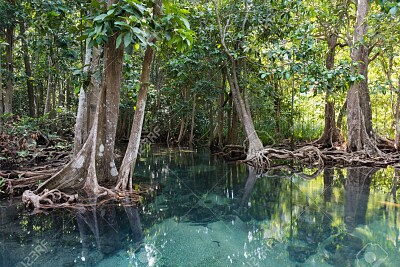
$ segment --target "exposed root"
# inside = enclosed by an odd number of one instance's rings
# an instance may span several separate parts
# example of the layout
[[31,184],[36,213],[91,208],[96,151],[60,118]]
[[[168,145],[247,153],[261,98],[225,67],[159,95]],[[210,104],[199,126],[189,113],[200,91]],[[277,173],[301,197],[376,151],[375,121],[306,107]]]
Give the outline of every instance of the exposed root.
[[254,167],[260,171],[267,170],[273,167],[287,164],[287,161],[294,161],[299,164],[315,167],[322,168],[325,166],[344,166],[342,167],[355,166],[385,167],[390,165],[395,167],[400,165],[400,153],[383,153],[378,155],[372,156],[368,153],[364,151],[352,152],[347,152],[343,150],[339,150],[329,149],[321,150],[314,146],[308,145],[292,151],[286,149],[266,148],[256,153],[247,159],[240,162],[242,162]]
[[40,193],[36,195],[33,191],[27,190],[22,194],[22,200],[27,208],[34,209],[40,208],[44,205],[50,205],[54,207],[63,207],[72,203],[76,202],[78,198],[78,194],[69,195],[56,189],[50,190],[45,189]]
[[272,166],[271,161],[274,160],[294,160],[304,164],[316,166],[323,168],[325,164],[323,159],[323,155],[319,149],[313,146],[306,146],[301,148],[294,151],[283,149],[282,150],[271,148],[266,148],[252,155],[247,159],[241,162],[243,162],[254,167],[259,170],[264,170],[268,169]]
[[123,191],[116,191],[100,186],[97,189],[97,194],[93,194],[93,192],[80,191],[80,193],[72,194],[68,194],[57,189],[53,189],[51,190],[45,189],[39,193],[29,190],[25,191],[22,196],[22,200],[25,204],[26,208],[33,211],[35,213],[41,212],[47,209],[64,208],[75,208],[80,209],[87,202],[91,203],[90,199],[100,199],[99,204],[107,203],[107,202],[115,200],[119,201],[124,200],[125,204],[129,203],[129,205],[136,206],[142,202],[144,197],[149,195],[157,189],[157,186],[140,185],[136,187],[136,190],[121,192]]

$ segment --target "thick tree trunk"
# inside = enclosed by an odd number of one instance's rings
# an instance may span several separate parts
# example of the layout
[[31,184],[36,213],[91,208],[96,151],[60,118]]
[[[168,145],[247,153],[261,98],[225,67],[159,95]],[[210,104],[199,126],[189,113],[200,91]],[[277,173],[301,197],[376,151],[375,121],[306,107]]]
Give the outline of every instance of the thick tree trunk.
[[89,71],[90,75],[90,82],[87,95],[89,96],[87,101],[88,105],[87,110],[87,132],[91,129],[93,123],[96,110],[97,101],[100,89],[101,81],[101,73],[100,64],[101,48],[99,47],[92,47],[92,58],[90,67]]
[[20,25],[21,42],[22,44],[23,56],[25,68],[26,79],[27,85],[28,100],[29,112],[29,116],[34,118],[35,114],[35,110],[36,110],[34,98],[34,86],[33,82],[31,66],[29,53],[28,44],[26,37],[25,30],[26,32],[25,26],[25,22],[21,21],[19,25]]
[[[325,121],[323,134],[317,142],[321,144],[325,147],[332,147],[335,142],[339,141],[340,134],[340,130],[336,127],[335,116],[335,106],[334,101],[332,97],[331,86],[327,88],[325,99],[326,103],[325,104],[325,118],[324,116]],[[332,35],[327,38],[328,47],[328,51],[326,59],[326,68],[329,70],[333,69],[334,65],[335,57],[335,49],[337,42],[337,35]]]
[[102,87],[106,87],[105,104],[102,108],[105,109],[105,116],[102,117],[104,129],[100,134],[99,138],[101,141],[100,145],[104,150],[104,155],[102,161],[99,165],[100,172],[105,174],[99,178],[99,182],[103,182],[108,181],[114,183],[117,181],[118,172],[115,165],[114,158],[114,152],[116,132],[118,120],[120,97],[120,91],[122,79],[123,55],[124,49],[122,45],[116,49],[116,39],[119,33],[117,33],[110,37],[109,42],[105,45],[104,52],[104,63]]
[[[45,189],[83,189],[96,195],[105,192],[112,192],[100,186],[98,183],[116,179],[118,174],[114,161],[113,151],[115,142],[115,133],[118,117],[119,96],[121,83],[123,56],[123,46],[116,48],[116,39],[119,33],[116,33],[109,38],[109,42],[105,44],[104,55],[104,74],[101,88],[98,99],[96,111],[91,129],[87,139],[80,150],[63,169],[45,182],[36,191],[40,193]],[[116,2],[111,0],[111,4]]]
[[351,56],[353,63],[357,63],[357,73],[363,75],[365,79],[359,82],[352,84],[348,92],[347,99],[347,120],[348,150],[351,151],[359,151],[364,150],[369,155],[380,155],[381,153],[373,139],[372,124],[372,114],[368,89],[368,66],[369,62],[368,55],[368,50],[366,46],[362,44],[364,36],[367,34],[367,23],[366,21],[369,8],[367,0],[358,0],[357,9],[356,21],[353,39],[353,45],[351,53]]
[[14,45],[14,27],[10,27],[6,29],[6,40],[8,44],[6,47],[6,60],[7,68],[6,68],[8,72],[6,80],[6,88],[3,100],[4,102],[4,113],[12,113],[13,104],[12,103],[13,97],[14,83],[13,85],[14,73],[13,51]]

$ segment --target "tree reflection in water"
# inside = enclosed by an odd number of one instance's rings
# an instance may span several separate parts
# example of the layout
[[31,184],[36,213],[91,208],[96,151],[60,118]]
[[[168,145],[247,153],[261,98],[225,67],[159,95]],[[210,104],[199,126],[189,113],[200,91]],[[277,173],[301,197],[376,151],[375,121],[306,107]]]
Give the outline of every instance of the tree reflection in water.
[[[82,245],[81,261],[84,261],[89,263],[95,263],[100,261],[105,257],[115,254],[121,249],[123,244],[120,236],[121,230],[125,225],[120,225],[120,223],[126,220],[122,220],[121,215],[117,216],[116,207],[115,203],[108,204],[97,206],[97,198],[90,198],[90,201],[79,207],[76,218]],[[139,213],[137,207],[131,205],[128,199],[126,199],[121,202],[128,219],[130,228],[128,240],[132,241],[133,251],[137,251],[139,248],[143,239],[143,233]],[[95,250],[91,249],[96,246]]]

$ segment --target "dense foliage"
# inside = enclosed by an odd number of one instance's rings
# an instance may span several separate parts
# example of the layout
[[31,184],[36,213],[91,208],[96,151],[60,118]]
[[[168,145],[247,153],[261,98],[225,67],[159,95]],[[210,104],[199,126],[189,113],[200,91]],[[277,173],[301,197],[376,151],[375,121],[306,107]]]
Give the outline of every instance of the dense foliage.
[[[160,130],[160,142],[173,142],[187,144],[192,131],[196,143],[218,142],[217,124],[223,124],[223,144],[235,143],[241,144],[245,138],[232,103],[231,92],[226,77],[227,60],[220,42],[215,10],[212,1],[164,1],[165,12],[159,21],[152,20],[151,1],[122,0],[106,11],[101,1],[70,1],[54,0],[48,1],[0,0],[0,55],[1,113],[4,113],[4,94],[9,85],[13,86],[12,112],[30,125],[30,120],[24,117],[35,117],[38,122],[49,118],[57,120],[57,127],[50,128],[55,132],[68,127],[72,132],[72,122],[63,119],[68,114],[76,114],[79,90],[88,78],[83,71],[86,40],[100,46],[115,32],[119,33],[116,45],[123,44],[125,49],[119,125],[117,135],[118,139],[127,139],[136,104],[144,48],[149,44],[149,32],[164,40],[154,45],[156,49],[151,72],[151,81],[146,110],[144,130],[150,132],[156,125]],[[335,104],[335,116],[339,116],[351,84],[367,78],[354,72],[355,67],[350,58],[351,38],[355,21],[356,5],[347,1],[269,1],[248,0],[244,1],[217,1],[225,33],[225,41],[232,55],[239,63],[240,86],[247,94],[255,127],[264,145],[276,143],[294,136],[297,141],[317,139],[323,132],[326,93]],[[368,80],[371,97],[374,131],[386,137],[395,138],[395,114],[399,81],[399,1],[372,1],[368,17],[368,33],[364,41],[369,48],[371,61]],[[333,68],[327,69],[326,60],[329,50],[327,38],[331,36],[337,36],[336,55]],[[7,34],[11,29],[13,36],[11,69],[7,60],[9,44]],[[32,85],[33,95],[29,93],[29,81]],[[347,130],[341,122],[341,129],[344,134]],[[6,124],[2,123],[2,132],[6,132]],[[191,31],[183,30],[181,26],[189,27]],[[27,70],[26,58],[31,65]],[[4,114],[2,122],[7,121]],[[184,50],[189,45],[192,49]]]

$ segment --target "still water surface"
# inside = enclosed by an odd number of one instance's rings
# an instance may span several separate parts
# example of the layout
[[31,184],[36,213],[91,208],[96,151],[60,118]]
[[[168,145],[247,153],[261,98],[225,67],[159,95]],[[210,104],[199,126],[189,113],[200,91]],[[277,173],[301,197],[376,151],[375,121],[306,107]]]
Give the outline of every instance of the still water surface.
[[74,210],[62,210],[33,216],[26,214],[17,199],[0,202],[0,266],[39,266],[44,267],[105,266],[267,266],[400,266],[400,223],[398,197],[395,190],[397,179],[393,169],[375,170],[370,168],[328,169],[313,179],[291,174],[286,170],[275,171],[259,176],[245,166],[230,164],[212,156],[207,152],[196,152],[162,149],[158,148],[144,155],[136,169],[136,181],[158,185],[158,192],[142,206],[137,208],[118,204],[109,204],[92,207],[87,206]]

